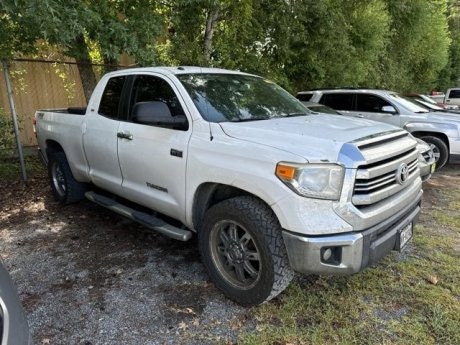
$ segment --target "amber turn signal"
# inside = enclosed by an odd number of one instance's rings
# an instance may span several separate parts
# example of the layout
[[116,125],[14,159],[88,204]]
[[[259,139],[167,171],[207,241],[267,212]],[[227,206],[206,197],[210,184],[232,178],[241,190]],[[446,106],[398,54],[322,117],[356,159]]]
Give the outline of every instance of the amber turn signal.
[[278,164],[276,168],[276,176],[281,179],[284,180],[291,180],[294,178],[295,174],[296,168],[295,168],[291,166],[280,164]]

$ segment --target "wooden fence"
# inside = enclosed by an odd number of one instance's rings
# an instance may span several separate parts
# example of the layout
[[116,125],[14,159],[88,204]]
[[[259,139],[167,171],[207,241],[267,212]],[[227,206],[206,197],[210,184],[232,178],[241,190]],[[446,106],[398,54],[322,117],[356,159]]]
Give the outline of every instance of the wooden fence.
[[[13,88],[13,95],[19,122],[21,142],[23,146],[36,146],[37,142],[33,132],[32,121],[36,110],[41,109],[76,107],[86,106],[86,101],[78,68],[73,59],[52,62],[42,60],[14,59],[9,66],[10,77]],[[126,54],[121,54],[118,60],[119,65],[108,65],[94,64],[93,68],[97,81],[105,71],[136,67],[134,59]],[[0,111],[10,116],[10,108],[1,63],[0,66]]]
[[[33,133],[32,122],[34,114],[37,109],[51,108],[60,108],[72,106],[85,106],[86,102],[77,66],[65,63],[52,63],[29,61],[13,61],[9,67],[10,75],[13,87],[13,95],[19,122],[21,143],[25,146],[33,146],[37,144],[35,137]],[[9,115],[10,111],[3,73],[1,73],[0,82],[0,107]]]

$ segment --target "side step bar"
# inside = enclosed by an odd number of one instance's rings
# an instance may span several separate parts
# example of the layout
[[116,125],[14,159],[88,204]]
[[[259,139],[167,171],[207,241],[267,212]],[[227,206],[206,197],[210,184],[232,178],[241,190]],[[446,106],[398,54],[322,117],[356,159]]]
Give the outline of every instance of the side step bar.
[[164,235],[177,240],[184,241],[188,241],[192,236],[192,232],[188,230],[178,228],[154,216],[135,210],[116,201],[108,197],[90,191],[85,193],[85,197],[89,200],[117,213],[141,224]]

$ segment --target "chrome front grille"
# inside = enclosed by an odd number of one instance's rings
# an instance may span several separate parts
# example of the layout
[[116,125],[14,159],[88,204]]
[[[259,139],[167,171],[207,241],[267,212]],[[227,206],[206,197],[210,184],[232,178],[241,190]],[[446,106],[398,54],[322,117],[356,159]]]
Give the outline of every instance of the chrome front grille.
[[416,148],[414,140],[406,133],[401,133],[383,141],[377,141],[372,143],[358,146],[364,157],[367,157],[366,164],[358,165],[352,199],[352,203],[357,207],[363,207],[370,206],[400,192],[412,183],[420,175],[418,167],[418,157],[419,153]]

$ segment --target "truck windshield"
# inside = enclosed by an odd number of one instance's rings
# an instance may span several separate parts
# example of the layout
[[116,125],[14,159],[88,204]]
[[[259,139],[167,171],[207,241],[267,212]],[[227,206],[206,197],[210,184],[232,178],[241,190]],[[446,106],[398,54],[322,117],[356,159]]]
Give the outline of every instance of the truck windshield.
[[310,111],[299,101],[283,89],[272,82],[262,78],[253,76],[233,74],[183,74],[177,76],[188,92],[203,118],[210,122],[243,121],[253,121],[281,117],[309,115]]

